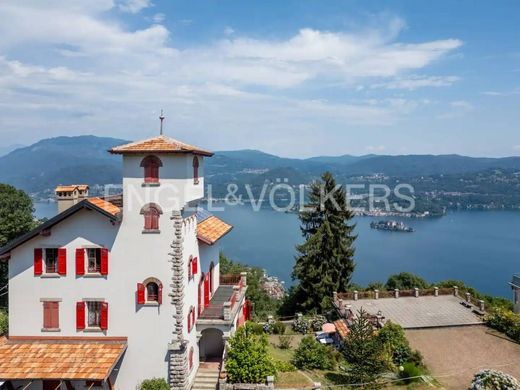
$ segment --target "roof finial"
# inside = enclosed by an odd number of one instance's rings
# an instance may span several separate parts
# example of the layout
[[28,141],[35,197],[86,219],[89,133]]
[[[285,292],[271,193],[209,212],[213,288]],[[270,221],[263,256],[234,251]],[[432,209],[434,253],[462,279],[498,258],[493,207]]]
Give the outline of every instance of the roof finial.
[[161,113],[159,118],[160,120],[160,135],[163,135],[163,122],[165,118],[164,114],[163,116],[163,111],[161,108]]

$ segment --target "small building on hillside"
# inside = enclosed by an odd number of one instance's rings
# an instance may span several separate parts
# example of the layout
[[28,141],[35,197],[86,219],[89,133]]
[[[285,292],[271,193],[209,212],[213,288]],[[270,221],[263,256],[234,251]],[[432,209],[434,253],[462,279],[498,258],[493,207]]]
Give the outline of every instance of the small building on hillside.
[[[109,153],[123,156],[123,194],[105,198],[88,196],[88,186],[60,186],[55,190],[60,213],[30,232],[0,248],[0,259],[9,263],[9,336],[0,340],[0,381],[5,381],[8,389],[53,390],[102,388],[127,390],[134,389],[146,378],[164,378],[172,389],[187,390],[194,385],[200,363],[204,361],[217,362],[222,358],[225,342],[249,316],[245,298],[246,274],[220,276],[218,240],[231,231],[232,226],[201,208],[199,202],[204,196],[204,161],[214,153],[161,135],[152,138],[112,148]],[[218,364],[210,377],[218,381]]]

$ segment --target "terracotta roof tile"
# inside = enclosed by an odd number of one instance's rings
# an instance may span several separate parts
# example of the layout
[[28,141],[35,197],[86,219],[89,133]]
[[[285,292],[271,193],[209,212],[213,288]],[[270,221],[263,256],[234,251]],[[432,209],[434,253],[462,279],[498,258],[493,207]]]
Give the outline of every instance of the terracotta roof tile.
[[76,190],[74,189],[82,190],[86,190],[90,187],[88,185],[84,184],[73,184],[69,185],[59,185],[55,188],[55,192],[68,192]]
[[190,145],[174,139],[173,139],[163,135],[114,147],[108,151],[114,154],[137,153],[191,153],[208,156],[212,156],[213,153],[195,146]]
[[197,224],[197,238],[207,244],[212,245],[226,234],[232,229],[232,226],[223,221],[215,216],[210,216]]
[[346,321],[343,319],[341,319],[334,322],[334,323],[336,330],[340,337],[342,339],[346,338],[346,337],[350,331],[348,328]]
[[88,202],[98,207],[115,216],[121,212],[121,209],[117,206],[112,203],[98,197],[93,197],[87,199]]
[[60,340],[56,339],[24,339],[9,340],[5,338],[0,338],[0,379],[6,380],[13,379],[72,379],[95,380],[105,380],[125,350],[127,344],[125,339],[111,340],[76,340],[64,338]]

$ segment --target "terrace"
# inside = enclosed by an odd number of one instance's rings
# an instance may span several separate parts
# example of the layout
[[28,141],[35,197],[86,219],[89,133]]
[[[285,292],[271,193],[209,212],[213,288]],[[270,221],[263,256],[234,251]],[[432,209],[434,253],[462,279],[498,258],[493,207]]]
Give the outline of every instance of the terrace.
[[451,326],[476,325],[483,323],[482,315],[484,314],[484,302],[476,299],[467,293],[460,294],[457,287],[449,288],[415,289],[411,290],[375,291],[340,293],[334,294],[334,303],[338,311],[347,321],[361,309],[376,317],[378,325],[390,320],[406,329],[414,329]]
[[211,298],[208,305],[203,309],[202,313],[198,316],[197,324],[208,324],[216,322],[230,323],[233,322],[245,298],[245,294],[247,287],[246,273],[244,272],[238,275],[221,275],[219,286]]

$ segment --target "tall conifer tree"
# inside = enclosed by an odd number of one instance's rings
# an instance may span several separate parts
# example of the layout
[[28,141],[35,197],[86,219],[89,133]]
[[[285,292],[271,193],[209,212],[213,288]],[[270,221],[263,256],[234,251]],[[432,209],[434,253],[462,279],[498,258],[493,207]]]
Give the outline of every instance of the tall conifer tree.
[[337,184],[331,172],[325,172],[322,176],[320,181],[313,183],[310,188],[309,201],[304,210],[300,213],[301,229],[305,242],[297,247],[298,253],[293,271],[293,278],[298,279],[299,283],[297,290],[298,303],[301,309],[308,311],[312,310],[323,311],[329,308],[332,297],[334,291],[346,291],[349,286],[355,266],[353,257],[355,250],[353,244],[356,238],[353,232],[356,225],[351,222],[354,216],[353,212],[349,209],[344,188]]

